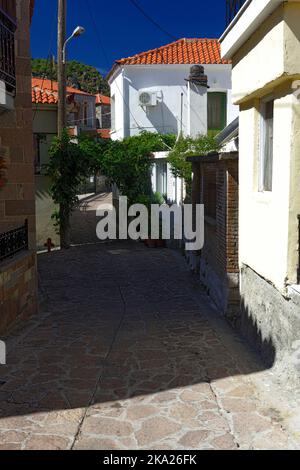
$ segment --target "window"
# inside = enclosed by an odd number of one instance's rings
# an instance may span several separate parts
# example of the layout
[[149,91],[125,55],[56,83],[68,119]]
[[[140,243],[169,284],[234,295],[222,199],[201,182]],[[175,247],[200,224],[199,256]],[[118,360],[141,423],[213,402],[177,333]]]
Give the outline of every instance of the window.
[[160,162],[156,164],[156,191],[163,195],[167,195],[167,163],[161,162]]
[[86,101],[83,106],[83,124],[84,126],[88,126],[88,104]]
[[113,131],[117,130],[115,128],[115,123],[116,125],[115,120],[115,96],[114,94],[111,98],[111,128]]
[[216,131],[216,133],[222,130],[226,127],[227,119],[227,97],[226,93],[218,92],[212,92],[208,94],[208,131]]
[[260,151],[259,174],[259,191],[272,191],[273,175],[273,139],[274,117],[274,100],[263,101],[261,107],[261,128]]

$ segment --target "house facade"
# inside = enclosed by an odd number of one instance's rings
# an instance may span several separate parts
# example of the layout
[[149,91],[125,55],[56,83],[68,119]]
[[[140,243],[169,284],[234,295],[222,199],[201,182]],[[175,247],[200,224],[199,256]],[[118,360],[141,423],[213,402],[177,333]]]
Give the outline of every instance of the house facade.
[[[231,95],[231,65],[229,61],[221,59],[219,42],[215,39],[182,39],[171,44],[116,61],[108,76],[108,80],[111,88],[112,124],[111,139],[120,139],[137,134],[143,130],[162,133],[180,134],[181,130],[185,136],[193,134],[200,134],[209,130],[221,130],[237,116],[237,108],[232,104]],[[190,70],[192,65],[203,65],[208,79],[208,94],[204,94],[201,101],[201,107],[208,110],[208,119],[195,109],[191,98],[196,100],[195,105],[199,107],[198,98],[189,94],[188,85]],[[142,101],[149,98],[148,102]]]
[[0,162],[2,159],[2,169],[0,173],[0,325],[0,334],[4,333],[18,320],[25,319],[37,312],[37,286],[35,240],[35,201],[34,178],[34,154],[32,132],[31,71],[30,36],[30,22],[33,9],[33,1],[25,0],[0,0],[0,37],[1,51],[0,74]]
[[[184,38],[162,47],[138,54],[132,57],[116,61],[108,76],[108,80],[111,88],[111,109],[112,123],[111,138],[116,140],[135,135],[141,132],[146,131],[195,137],[211,132],[216,134],[237,117],[238,108],[232,104],[231,93],[231,61],[221,59],[219,42],[215,39],[188,39]],[[173,178],[170,167],[166,161],[162,161],[163,156],[158,154],[152,177],[154,191],[166,192],[167,199],[171,202],[178,202],[177,194],[183,192],[181,188],[182,182]],[[206,77],[205,86],[201,86],[201,81]],[[199,76],[193,81],[194,73]]]
[[[49,151],[52,141],[57,134],[58,122],[58,86],[57,82],[49,80],[37,78],[32,78],[33,131],[34,135],[35,151],[35,165],[37,232],[36,234],[38,250],[42,250],[49,237],[55,246],[59,246],[60,240],[53,224],[52,215],[56,209],[49,191],[50,185],[50,180],[45,174],[45,166],[49,161]],[[76,138],[80,134],[90,135],[92,137],[97,137],[96,114],[96,96],[71,87],[67,87],[67,122],[69,133]]]
[[100,138],[110,138],[111,124],[111,104],[110,97],[98,94],[96,96],[96,120],[97,132]]
[[239,108],[239,259],[241,308],[240,326],[243,333],[255,344],[270,363],[284,364],[283,373],[290,378],[299,378],[298,356],[299,352],[300,308],[299,244],[300,240],[300,194],[299,190],[300,168],[300,103],[299,99],[300,67],[300,1],[262,0],[247,0],[234,10],[237,2],[228,2],[228,17],[231,21],[220,40],[223,59],[232,60],[232,91],[233,101]]

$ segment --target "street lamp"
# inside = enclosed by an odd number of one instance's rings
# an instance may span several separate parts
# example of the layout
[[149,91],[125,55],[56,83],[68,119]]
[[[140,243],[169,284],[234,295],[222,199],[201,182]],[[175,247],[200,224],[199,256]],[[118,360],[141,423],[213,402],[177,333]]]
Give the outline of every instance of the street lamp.
[[66,47],[68,43],[69,42],[74,38],[76,38],[84,34],[86,29],[81,26],[77,26],[70,37],[66,40],[63,46],[63,63],[65,66],[66,62]]

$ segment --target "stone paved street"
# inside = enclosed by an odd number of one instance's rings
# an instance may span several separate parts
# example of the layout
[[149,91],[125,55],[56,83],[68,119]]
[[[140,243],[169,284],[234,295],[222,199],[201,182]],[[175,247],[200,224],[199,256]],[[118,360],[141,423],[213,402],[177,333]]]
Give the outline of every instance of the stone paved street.
[[288,426],[293,412],[282,404],[275,407],[276,388],[270,394],[265,392],[276,386],[272,372],[265,369],[263,365],[218,317],[189,271],[183,258],[177,253],[164,249],[150,250],[139,244],[123,243],[90,245],[38,257],[43,302],[41,315],[8,336],[8,366],[0,366],[0,449],[246,449],[299,448],[299,436]]

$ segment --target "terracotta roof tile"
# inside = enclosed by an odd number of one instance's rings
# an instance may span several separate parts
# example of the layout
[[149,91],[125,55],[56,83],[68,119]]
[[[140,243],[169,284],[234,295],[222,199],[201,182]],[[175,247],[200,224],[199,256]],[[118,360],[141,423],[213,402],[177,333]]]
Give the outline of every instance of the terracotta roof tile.
[[[36,104],[58,104],[58,82],[49,80],[48,79],[36,78],[32,77],[32,102]],[[89,96],[94,96],[82,91],[71,87],[67,87],[67,94],[77,94]]]
[[97,133],[101,138],[106,139],[110,139],[111,137],[110,133],[110,129],[97,129]]
[[100,104],[109,105],[111,104],[111,100],[110,97],[99,94],[97,94],[96,97],[96,104]]
[[190,39],[184,38],[161,47],[137,54],[130,57],[117,60],[114,66],[108,75],[109,77],[118,65],[133,65],[176,64],[199,64],[203,65],[210,64],[230,64],[231,62],[221,58],[221,48],[218,39],[196,38]]

